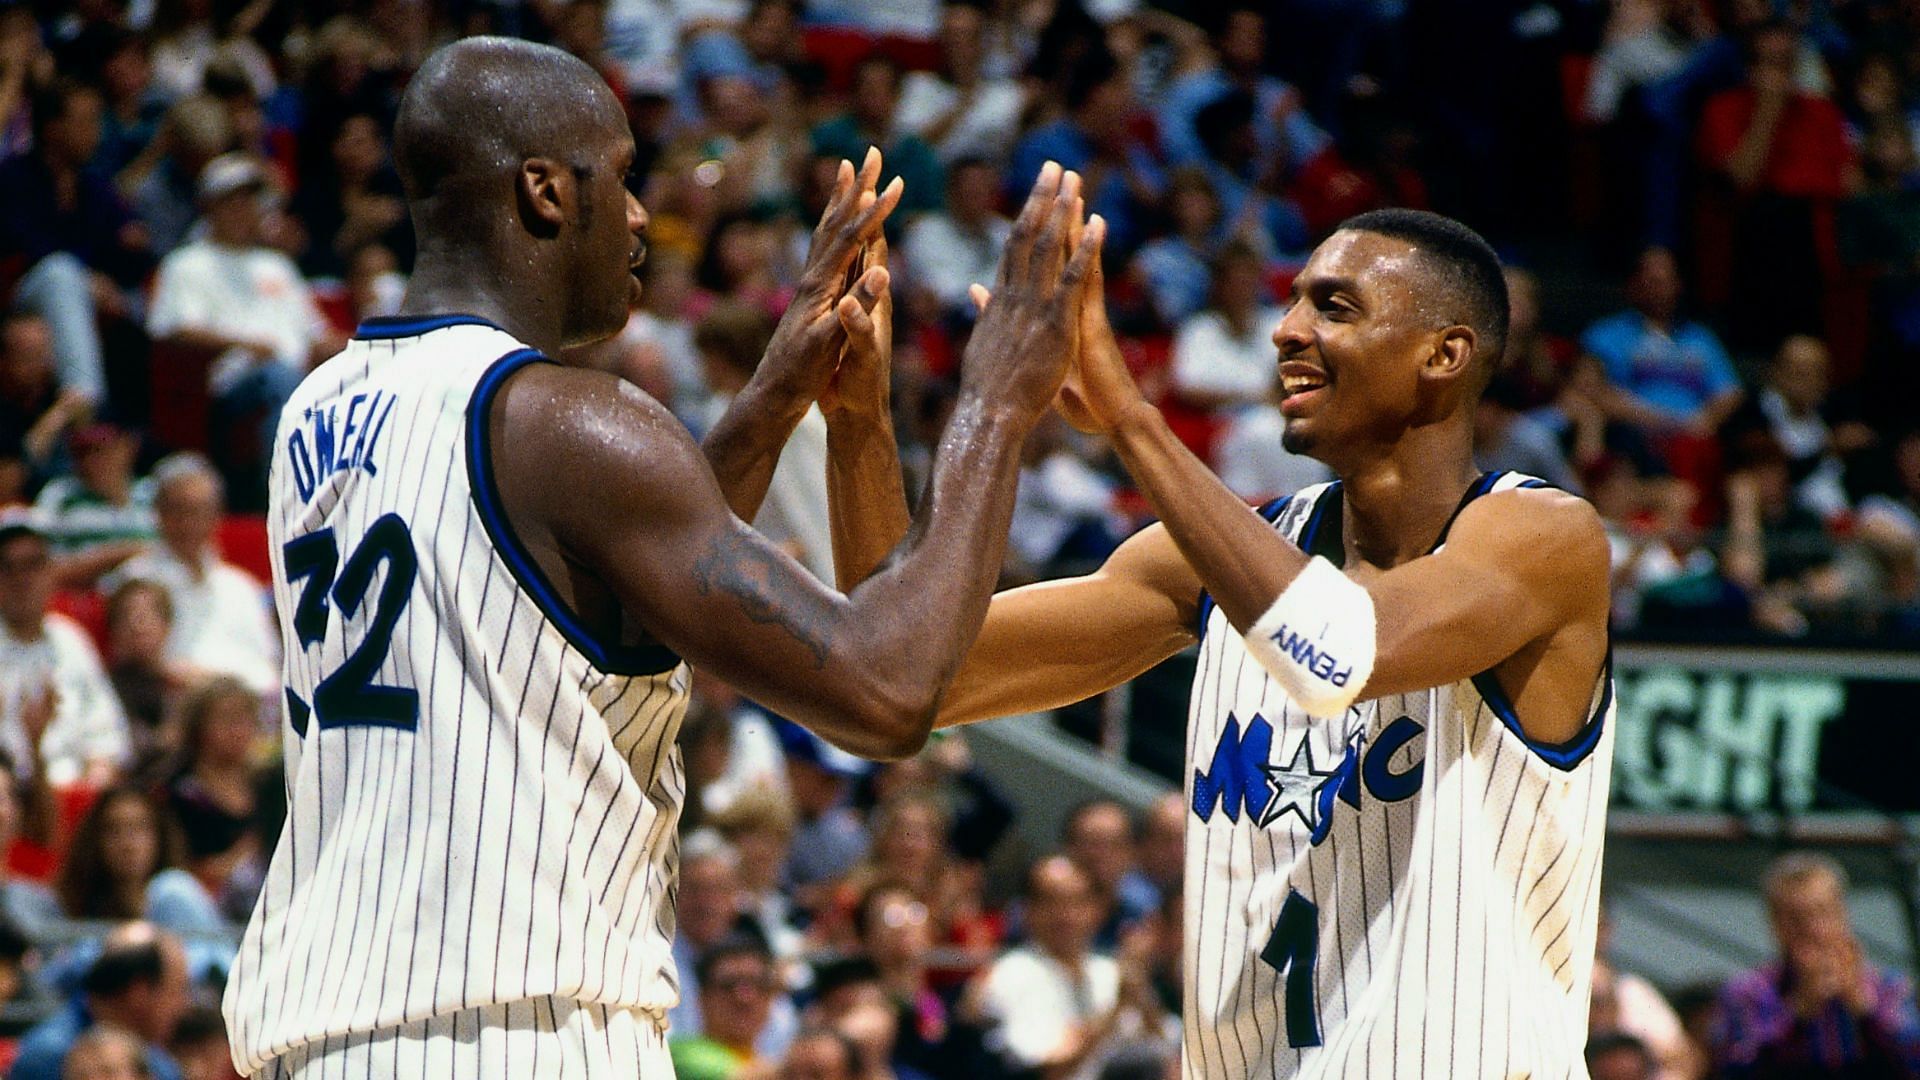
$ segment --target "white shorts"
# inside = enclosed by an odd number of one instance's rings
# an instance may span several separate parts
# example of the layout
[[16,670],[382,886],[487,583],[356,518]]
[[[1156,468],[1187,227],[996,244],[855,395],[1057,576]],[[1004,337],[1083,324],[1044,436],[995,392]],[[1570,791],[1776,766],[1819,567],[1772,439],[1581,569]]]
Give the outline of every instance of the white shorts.
[[663,1026],[652,1014],[569,1000],[538,998],[447,1014],[395,1028],[331,1038],[293,1050],[277,1058],[255,1076],[277,1080],[415,1080],[444,1077],[511,1080],[562,1075],[670,1080],[674,1075]]

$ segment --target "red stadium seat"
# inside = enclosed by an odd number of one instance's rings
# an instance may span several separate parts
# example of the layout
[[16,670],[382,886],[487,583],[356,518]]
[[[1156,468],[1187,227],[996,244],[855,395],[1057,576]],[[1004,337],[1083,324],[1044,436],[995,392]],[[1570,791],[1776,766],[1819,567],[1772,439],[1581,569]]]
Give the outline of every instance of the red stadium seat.
[[215,541],[224,559],[255,577],[263,586],[272,580],[267,525],[263,515],[228,515],[221,523],[215,535]]
[[105,595],[94,589],[80,590],[74,589],[55,592],[49,607],[54,611],[71,618],[85,630],[102,656],[106,656],[108,639],[107,616],[107,601]]

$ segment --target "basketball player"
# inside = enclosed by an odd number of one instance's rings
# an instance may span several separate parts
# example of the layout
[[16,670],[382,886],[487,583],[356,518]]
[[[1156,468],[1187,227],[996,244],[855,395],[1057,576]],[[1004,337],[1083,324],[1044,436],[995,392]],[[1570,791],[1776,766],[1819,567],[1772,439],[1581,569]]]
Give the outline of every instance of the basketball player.
[[237,1065],[248,1074],[369,1077],[672,1076],[661,1029],[678,992],[670,950],[682,767],[674,742],[693,662],[855,753],[896,758],[923,744],[941,691],[979,627],[1002,556],[1023,437],[1054,397],[1074,350],[1094,232],[1069,261],[1065,240],[1079,205],[1077,177],[1047,166],[1010,237],[1000,288],[965,355],[960,399],[911,538],[845,597],[820,584],[748,526],[780,448],[808,402],[829,389],[850,309],[874,308],[887,282],[876,267],[845,292],[851,265],[900,194],[874,191],[880,162],[843,167],[782,335],[704,455],[661,405],[611,375],[551,363],[546,357],[621,330],[635,295],[647,215],[624,185],[636,151],[617,99],[586,64],[552,47],[475,37],[431,55],[405,91],[393,146],[420,242],[401,316],[371,321],[293,395],[273,449],[270,530],[286,661],[288,817],[224,1001]]
[[1161,517],[1088,577],[1033,585],[995,597],[982,633],[944,704],[941,724],[1058,707],[1118,685],[1199,639],[1188,732],[1184,1066],[1187,1077],[1546,1077],[1581,1076],[1612,741],[1606,539],[1589,505],[1525,476],[1479,473],[1471,456],[1473,407],[1500,357],[1508,303],[1497,257],[1474,232],[1436,214],[1386,210],[1351,220],[1314,252],[1275,331],[1287,447],[1325,460],[1340,478],[1252,512],[1177,441],[1125,371],[1096,286],[1085,301],[1079,369],[1062,396],[1070,420],[1107,435]]

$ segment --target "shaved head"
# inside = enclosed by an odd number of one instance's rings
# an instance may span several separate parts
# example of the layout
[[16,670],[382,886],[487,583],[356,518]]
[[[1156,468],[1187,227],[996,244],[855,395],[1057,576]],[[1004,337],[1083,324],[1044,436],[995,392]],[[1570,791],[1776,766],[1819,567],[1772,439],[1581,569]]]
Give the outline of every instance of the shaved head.
[[395,125],[393,149],[420,247],[405,303],[427,311],[485,309],[521,329],[523,338],[562,348],[604,339],[623,327],[641,288],[631,272],[643,256],[646,215],[625,184],[637,151],[621,102],[599,74],[575,56],[549,46],[500,37],[472,37],[451,44],[430,55],[406,88]]
[[460,40],[433,53],[410,81],[401,103],[394,130],[393,155],[423,240],[462,226],[461,216],[492,212],[511,189],[506,183],[529,158],[550,158],[585,172],[594,166],[590,149],[596,142],[625,135],[626,125],[620,103],[600,75],[577,57],[553,47],[511,38],[482,36]]

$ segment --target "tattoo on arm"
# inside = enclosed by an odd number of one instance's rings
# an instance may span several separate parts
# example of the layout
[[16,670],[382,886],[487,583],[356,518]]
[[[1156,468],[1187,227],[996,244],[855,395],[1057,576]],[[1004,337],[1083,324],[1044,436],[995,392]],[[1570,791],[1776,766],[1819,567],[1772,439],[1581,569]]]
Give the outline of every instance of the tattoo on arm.
[[730,533],[713,544],[694,566],[696,585],[703,597],[721,593],[734,599],[749,618],[756,623],[777,625],[812,652],[817,670],[825,667],[829,654],[830,636],[820,613],[801,612],[787,603],[774,578],[777,555],[737,533]]

